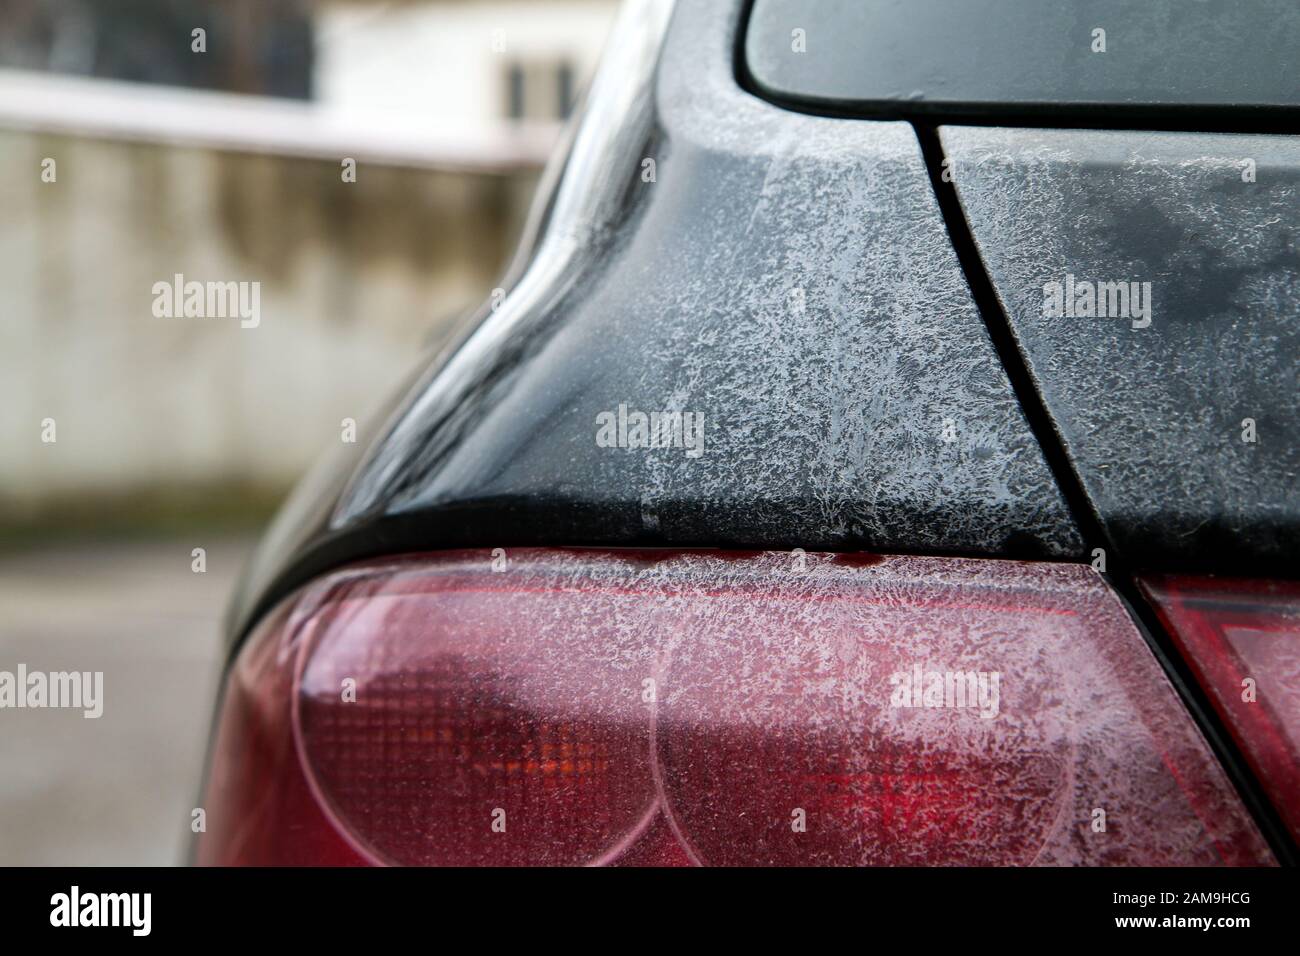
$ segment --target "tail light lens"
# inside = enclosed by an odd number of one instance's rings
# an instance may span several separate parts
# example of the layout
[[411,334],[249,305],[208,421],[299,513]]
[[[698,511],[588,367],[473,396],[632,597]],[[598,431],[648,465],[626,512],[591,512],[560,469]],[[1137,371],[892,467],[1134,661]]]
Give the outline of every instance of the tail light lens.
[[1236,580],[1167,576],[1151,578],[1142,583],[1197,677],[1293,835],[1300,841],[1300,582]]
[[1272,856],[1126,612],[1097,576],[1084,566],[907,557],[531,549],[501,554],[451,552],[359,566],[330,575],[291,598],[250,637],[231,673],[218,729],[198,858],[202,863],[581,864],[1263,864]]

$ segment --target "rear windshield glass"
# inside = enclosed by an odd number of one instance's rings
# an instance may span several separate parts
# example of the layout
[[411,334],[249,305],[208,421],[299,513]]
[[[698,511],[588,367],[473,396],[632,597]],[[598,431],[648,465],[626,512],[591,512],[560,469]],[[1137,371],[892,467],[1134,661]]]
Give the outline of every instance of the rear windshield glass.
[[866,114],[968,114],[1159,112],[1200,109],[1273,112],[1294,119],[1300,101],[1300,0],[864,0],[753,0],[745,43],[745,66],[756,91],[780,101],[831,106]]

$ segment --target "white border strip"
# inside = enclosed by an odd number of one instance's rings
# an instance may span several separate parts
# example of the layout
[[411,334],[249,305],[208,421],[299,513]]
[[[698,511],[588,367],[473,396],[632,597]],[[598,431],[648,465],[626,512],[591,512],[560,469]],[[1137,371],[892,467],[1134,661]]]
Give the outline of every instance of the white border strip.
[[0,127],[65,135],[164,143],[173,145],[334,160],[350,157],[362,162],[476,172],[503,173],[541,168],[559,139],[560,125],[552,123],[500,124],[482,127],[436,128],[432,122],[401,124],[345,113],[308,102],[132,83],[123,81],[0,69]]

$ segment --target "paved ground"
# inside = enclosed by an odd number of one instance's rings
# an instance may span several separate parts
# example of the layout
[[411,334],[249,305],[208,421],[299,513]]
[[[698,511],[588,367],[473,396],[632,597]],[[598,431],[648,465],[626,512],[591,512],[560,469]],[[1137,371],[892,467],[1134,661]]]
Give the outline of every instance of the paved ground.
[[[104,713],[100,719],[85,719],[80,711],[0,709],[0,865],[140,865],[181,863],[189,842],[189,813],[196,801],[218,674],[218,624],[239,569],[253,542],[245,539],[195,540],[69,546],[0,555],[0,671],[14,672],[20,662],[38,671],[104,671]],[[207,573],[191,571],[191,548],[207,548]]]

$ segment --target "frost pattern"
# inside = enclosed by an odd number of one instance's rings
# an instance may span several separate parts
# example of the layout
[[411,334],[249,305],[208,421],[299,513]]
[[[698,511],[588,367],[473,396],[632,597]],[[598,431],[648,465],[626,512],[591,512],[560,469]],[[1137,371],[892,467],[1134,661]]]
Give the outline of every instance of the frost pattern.
[[[380,563],[333,575],[300,598],[290,624],[310,635],[299,705],[307,764],[349,827],[388,862],[435,863],[975,864],[1056,865],[1269,863],[1268,851],[1137,631],[1099,577],[1083,566],[951,559],[772,553],[743,557],[702,553],[512,550],[508,571],[494,574],[488,551]],[[894,707],[892,675],[915,669],[999,673],[1000,705],[992,720],[971,709]],[[488,807],[505,809],[513,839],[493,839],[484,822]],[[357,678],[357,703],[338,703],[339,677]],[[791,826],[796,809],[806,816],[803,831]],[[1105,830],[1094,829],[1097,809],[1105,810]]]
[[[780,110],[741,91],[730,72],[731,8],[686,2],[678,7],[655,88],[656,124],[644,152],[658,161],[655,183],[640,180],[640,159],[627,170],[627,212],[598,256],[537,314],[519,320],[499,343],[475,346],[486,358],[473,375],[436,376],[394,431],[395,437],[361,473],[336,525],[390,513],[451,508],[507,499],[569,515],[598,509],[600,520],[559,522],[565,540],[933,550],[1062,557],[1082,554],[1082,543],[976,311],[942,223],[916,138],[907,124],[835,121]],[[706,452],[698,459],[671,449],[596,448],[595,419],[622,406],[645,411],[695,411],[705,415]],[[443,410],[422,417],[421,404]]]
[[[916,138],[907,124],[830,120],[781,110],[737,90],[724,51],[732,34],[720,5],[688,4],[681,7],[660,72],[659,105],[669,151],[664,184],[688,194],[679,202],[695,219],[663,232],[673,246],[646,252],[659,262],[653,287],[632,308],[655,321],[657,341],[677,362],[650,365],[639,377],[637,392],[671,408],[691,401],[716,423],[707,461],[686,463],[665,455],[651,458],[643,479],[642,499],[669,505],[689,498],[726,537],[792,543],[1001,550],[1018,533],[1051,555],[1078,554],[1078,537],[975,309],[937,209]],[[726,506],[739,495],[749,494],[758,507],[737,517]],[[678,156],[686,168],[680,182],[670,182]],[[952,420],[956,438],[943,441],[944,422]]]
[[[952,128],[942,131],[945,149],[954,163],[959,194],[985,261],[1052,413],[1097,507],[1125,545],[1144,552],[1241,554],[1296,558],[1300,535],[1300,148],[1287,137]],[[1150,281],[1154,301],[1151,327],[1136,330],[1123,318],[1044,318],[1043,284],[1070,274],[1092,281]],[[1245,418],[1255,419],[1259,441],[1247,444],[1241,438]],[[1255,181],[1242,181],[1250,160]]]

